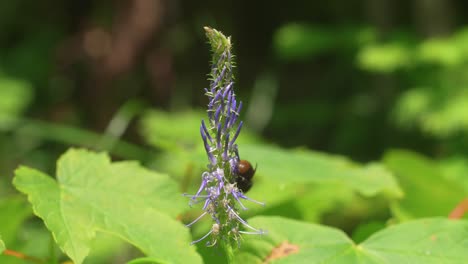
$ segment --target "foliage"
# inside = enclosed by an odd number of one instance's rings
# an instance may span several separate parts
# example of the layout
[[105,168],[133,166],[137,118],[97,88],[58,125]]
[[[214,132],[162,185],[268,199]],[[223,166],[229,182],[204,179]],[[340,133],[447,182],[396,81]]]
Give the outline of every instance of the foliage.
[[[468,176],[468,89],[468,32],[466,18],[445,12],[445,19],[453,17],[460,27],[448,27],[444,19],[434,19],[429,11],[447,12],[433,4],[414,3],[415,12],[407,12],[405,4],[390,1],[388,10],[376,3],[300,1],[287,6],[271,2],[268,6],[274,16],[260,17],[266,5],[250,1],[234,1],[231,6],[200,6],[189,1],[176,1],[175,5],[163,6],[161,1],[130,1],[115,4],[107,1],[0,2],[0,215],[0,264],[46,263],[50,264],[157,263],[465,263],[468,258]],[[254,171],[251,188],[241,201],[236,172],[238,159],[249,160]],[[232,41],[217,30],[211,31],[212,69],[208,67],[209,54],[201,26],[214,24],[233,34]],[[227,117],[245,121],[235,145],[228,141],[236,134],[236,125],[225,131]],[[408,13],[412,18],[431,17],[421,25],[407,26]],[[227,179],[212,186],[207,174],[220,176],[220,168]],[[196,243],[207,233],[220,243]],[[220,215],[232,225],[219,232]],[[223,156],[221,142],[227,142],[229,166]],[[229,239],[235,246],[225,252],[220,248]],[[464,3],[438,2],[442,5],[466,7]],[[213,196],[224,213],[214,212]],[[215,113],[220,105],[225,107],[219,120]],[[188,193],[193,194],[192,207],[187,204]],[[220,53],[228,47],[229,61]],[[225,192],[220,197],[213,189]]]
[[268,227],[270,231],[270,235],[268,239],[251,238],[247,240],[245,249],[238,255],[236,260],[240,263],[262,263],[264,259],[275,259],[277,263],[308,263],[312,260],[318,263],[397,263],[403,262],[414,263],[463,263],[468,256],[466,249],[467,243],[467,231],[468,223],[464,221],[456,222],[444,219],[434,218],[423,219],[393,226],[372,235],[365,241],[359,244],[355,244],[341,231],[333,228],[299,222],[278,217],[254,217],[251,222],[257,224],[261,224]]
[[[182,212],[183,204],[180,196],[175,195],[177,191],[176,186],[167,176],[148,171],[133,162],[123,162],[111,163],[107,155],[72,149],[62,156],[57,165],[57,182],[47,175],[31,168],[21,167],[16,171],[14,183],[19,190],[27,194],[36,214],[43,219],[60,247],[76,263],[81,263],[88,254],[90,249],[90,243],[97,231],[109,233],[121,237],[137,247],[150,256],[174,263],[199,262],[196,253],[189,247],[185,247],[185,251],[181,252],[180,244],[184,241],[189,242],[188,232],[174,218]],[[179,251],[180,255],[174,254],[175,250]]]
[[[384,162],[394,173],[406,194],[404,198],[392,205],[392,209],[394,213],[400,220],[433,216],[443,216],[448,215],[458,202],[468,195],[460,184],[460,181],[454,181],[445,177],[443,173],[434,161],[417,154],[406,151],[389,151],[384,158]],[[432,206],[424,206],[429,203]]]
[[439,37],[416,42],[402,41],[397,38],[383,43],[371,43],[365,46],[359,51],[358,60],[361,67],[368,71],[385,73],[399,71],[411,76],[410,87],[399,96],[394,109],[395,120],[403,127],[417,127],[428,133],[441,138],[453,138],[459,133],[466,133],[468,126],[468,113],[465,107],[468,101],[468,95],[466,91],[467,80],[464,74],[468,65],[468,53],[466,48],[468,41],[468,29],[462,29],[448,37]]
[[5,130],[12,126],[18,117],[19,117],[30,102],[32,98],[32,92],[31,85],[26,81],[8,78],[4,76],[0,73],[0,130]]

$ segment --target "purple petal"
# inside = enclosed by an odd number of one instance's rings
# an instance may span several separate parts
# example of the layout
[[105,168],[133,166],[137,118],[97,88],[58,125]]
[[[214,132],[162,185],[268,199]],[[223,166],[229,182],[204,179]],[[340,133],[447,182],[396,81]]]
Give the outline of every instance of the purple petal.
[[226,87],[223,93],[223,98],[226,98],[227,93],[230,91],[232,86],[233,86],[233,82],[230,82]]
[[217,124],[219,122],[219,118],[221,111],[222,105],[220,104],[217,109],[215,113],[214,119],[214,123]]
[[243,124],[243,120],[242,122],[241,120],[238,126],[237,130],[234,136],[229,145],[232,146],[237,138],[241,130]]
[[226,137],[225,144],[223,153],[223,157],[222,157],[224,161],[227,161],[228,159],[228,149],[229,139],[229,135],[228,133]]
[[221,134],[222,132],[221,127],[222,123],[220,121],[217,128],[217,142],[216,140],[217,145],[217,149],[220,150],[221,148]]
[[204,122],[204,121],[203,119],[201,123],[202,127],[203,131],[204,131],[206,136],[210,142],[211,143],[212,143],[212,139],[209,132],[208,131],[208,130]]

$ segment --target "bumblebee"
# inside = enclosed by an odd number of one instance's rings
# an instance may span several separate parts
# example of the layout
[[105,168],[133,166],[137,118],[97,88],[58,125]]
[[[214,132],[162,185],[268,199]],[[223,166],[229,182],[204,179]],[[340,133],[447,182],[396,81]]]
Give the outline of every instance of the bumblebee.
[[252,180],[257,168],[254,169],[250,162],[246,160],[240,160],[239,164],[238,165],[238,175],[236,175],[235,180],[234,180],[240,190],[245,193],[250,190],[253,184]]

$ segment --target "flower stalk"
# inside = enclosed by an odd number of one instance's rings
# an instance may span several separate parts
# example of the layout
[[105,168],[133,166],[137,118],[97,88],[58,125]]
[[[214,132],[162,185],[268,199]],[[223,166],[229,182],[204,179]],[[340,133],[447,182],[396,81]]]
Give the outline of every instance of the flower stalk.
[[221,32],[205,26],[205,31],[211,47],[212,54],[211,71],[209,75],[210,87],[205,89],[205,93],[209,99],[207,112],[208,116],[207,122],[201,121],[200,131],[209,162],[207,169],[202,175],[202,181],[199,189],[195,195],[184,195],[190,197],[190,206],[203,202],[203,214],[186,226],[190,226],[209,214],[213,222],[212,227],[208,233],[199,239],[192,242],[192,245],[207,239],[207,246],[213,246],[219,244],[225,249],[229,259],[233,256],[233,249],[240,247],[241,234],[264,234],[265,231],[252,227],[239,216],[239,208],[247,210],[240,200],[247,200],[262,205],[263,203],[248,198],[237,186],[236,179],[239,175],[238,167],[240,160],[238,148],[236,140],[244,123],[238,119],[242,106],[242,102],[237,102],[234,90],[234,79],[233,70],[235,66],[230,37],[225,37]]

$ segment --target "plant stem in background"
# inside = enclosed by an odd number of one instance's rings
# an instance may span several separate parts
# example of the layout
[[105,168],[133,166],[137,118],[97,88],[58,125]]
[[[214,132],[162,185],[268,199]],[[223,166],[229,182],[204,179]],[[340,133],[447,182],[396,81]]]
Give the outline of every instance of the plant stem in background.
[[449,218],[452,219],[461,219],[464,215],[464,214],[468,212],[468,198],[466,198],[457,205],[452,211],[449,215]]
[[41,259],[23,254],[23,253],[8,249],[5,249],[2,254],[18,258],[18,259],[22,259],[33,263],[45,263],[45,261]]

